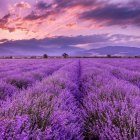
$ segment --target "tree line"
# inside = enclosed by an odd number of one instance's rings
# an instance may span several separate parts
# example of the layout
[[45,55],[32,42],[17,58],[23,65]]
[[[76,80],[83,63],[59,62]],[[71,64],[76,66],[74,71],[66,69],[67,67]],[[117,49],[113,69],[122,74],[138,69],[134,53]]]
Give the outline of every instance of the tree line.
[[[66,53],[63,53],[62,56],[64,58],[68,58],[70,56]],[[48,58],[48,56],[49,55],[45,54],[44,53],[43,58]]]

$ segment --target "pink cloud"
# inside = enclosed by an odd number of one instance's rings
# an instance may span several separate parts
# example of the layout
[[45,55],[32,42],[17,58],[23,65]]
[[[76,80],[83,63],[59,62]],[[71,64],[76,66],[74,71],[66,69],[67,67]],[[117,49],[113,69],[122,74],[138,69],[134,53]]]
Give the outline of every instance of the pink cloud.
[[23,1],[19,3],[14,4],[16,5],[14,6],[22,9],[26,9],[31,8],[31,5],[28,3]]

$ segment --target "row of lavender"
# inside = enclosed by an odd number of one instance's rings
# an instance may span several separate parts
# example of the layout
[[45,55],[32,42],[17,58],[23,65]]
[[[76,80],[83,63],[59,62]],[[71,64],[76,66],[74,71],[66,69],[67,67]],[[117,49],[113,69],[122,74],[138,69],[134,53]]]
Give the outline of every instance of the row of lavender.
[[18,92],[32,86],[37,82],[41,81],[41,80],[49,75],[50,75],[55,71],[62,67],[63,66],[67,63],[70,63],[70,61],[59,61],[59,63],[53,60],[45,61],[47,60],[13,60],[15,61],[11,60],[9,61],[7,60],[1,60],[0,65],[0,98],[1,100],[5,100],[5,97],[10,96],[16,92]]
[[[86,132],[85,130],[85,135],[87,139],[91,139],[112,140],[136,140],[140,139],[140,132],[139,128],[140,122],[139,106],[140,98],[140,89],[139,84],[140,80],[138,80],[140,77],[140,73],[135,73],[135,71],[130,71],[126,69],[122,66],[121,68],[116,66],[115,67],[111,66],[116,62],[114,60],[110,60],[111,65],[103,63],[102,64],[103,60],[94,62],[94,64],[92,60],[87,62],[83,60],[83,70],[81,79],[82,83],[82,88],[83,86],[82,92],[84,96],[83,101],[83,108],[84,112],[83,114],[85,122]],[[137,66],[140,67],[140,63],[137,63]],[[119,72],[114,74],[114,71],[119,71]],[[126,65],[130,64],[128,60]],[[137,79],[135,83],[136,77]]]
[[[34,62],[24,62],[25,68],[21,64],[19,75],[22,70],[28,75],[27,77],[32,77],[32,72],[37,70],[39,72],[50,71],[48,75],[37,81],[27,88],[24,88],[17,91],[10,97],[6,96],[5,100],[1,100],[0,105],[0,139],[21,140],[31,140],[29,139],[38,140],[80,140],[84,139],[114,140],[136,140],[140,139],[140,132],[139,128],[140,122],[139,106],[140,98],[140,75],[139,71],[140,67],[139,60],[107,59],[87,59],[75,60],[70,59],[68,60],[50,60],[46,62],[42,60],[38,63]],[[8,61],[5,65],[5,70],[9,63],[13,67]],[[29,69],[29,71],[23,70],[24,69]]]
[[77,105],[76,100],[74,96],[78,90],[78,83],[79,63],[78,61],[74,61],[61,68],[48,77],[45,78],[31,87],[26,90],[21,91],[19,94],[15,94],[11,97],[1,103],[0,109],[0,113],[1,123],[0,125],[1,139],[9,139],[7,138],[16,139],[67,139],[65,138],[71,139],[75,138],[78,139],[82,139],[81,129],[83,128],[83,122],[81,119],[81,112]]

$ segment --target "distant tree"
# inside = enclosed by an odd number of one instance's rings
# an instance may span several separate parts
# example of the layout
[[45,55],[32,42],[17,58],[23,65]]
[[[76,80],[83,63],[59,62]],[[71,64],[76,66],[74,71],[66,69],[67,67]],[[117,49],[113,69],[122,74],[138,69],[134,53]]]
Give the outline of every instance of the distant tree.
[[36,56],[32,56],[29,58],[33,59],[36,59]]
[[140,58],[140,56],[133,56],[136,58]]
[[45,54],[44,53],[43,58],[48,58],[48,56],[49,55]]
[[68,58],[70,56],[66,53],[64,53],[61,55],[65,58]]
[[9,59],[13,59],[13,57],[11,56],[9,56]]
[[106,56],[109,58],[111,58],[111,55],[109,54]]

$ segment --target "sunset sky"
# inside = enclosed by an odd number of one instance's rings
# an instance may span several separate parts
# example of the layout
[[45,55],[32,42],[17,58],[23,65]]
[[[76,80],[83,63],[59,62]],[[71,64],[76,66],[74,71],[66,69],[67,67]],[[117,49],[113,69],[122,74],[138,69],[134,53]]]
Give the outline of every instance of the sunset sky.
[[0,0],[0,55],[40,55],[44,53],[47,53],[51,55],[59,55],[64,52],[66,52],[72,55],[78,55],[81,51],[81,55],[91,55],[98,54],[98,52],[91,53],[90,50],[101,48],[108,46],[119,46],[118,49],[114,54],[121,53],[120,46],[126,46],[132,48],[140,48],[140,0],[40,0]]

